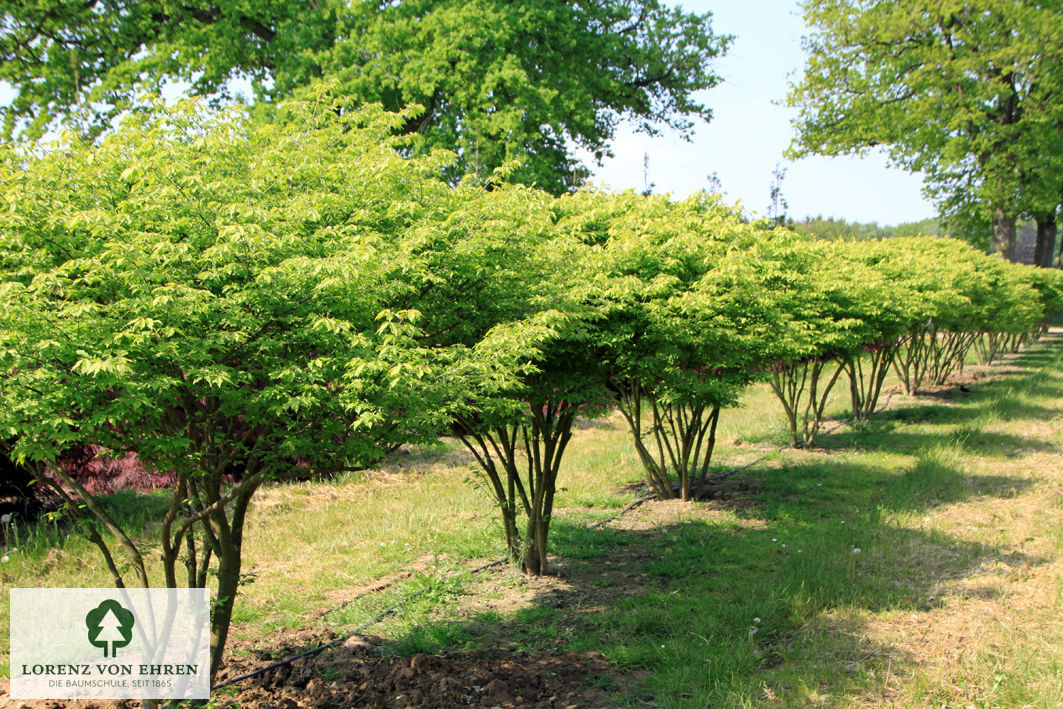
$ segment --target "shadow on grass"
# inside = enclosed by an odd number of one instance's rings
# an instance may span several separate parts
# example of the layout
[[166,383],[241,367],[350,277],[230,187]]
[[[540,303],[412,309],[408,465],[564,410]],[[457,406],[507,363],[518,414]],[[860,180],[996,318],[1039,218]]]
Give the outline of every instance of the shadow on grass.
[[[169,505],[169,493],[165,490],[138,491],[130,490],[121,490],[97,498],[101,506],[122,530],[135,539],[153,534]],[[69,513],[60,509],[29,522],[22,521],[16,518],[11,524],[5,525],[3,541],[6,546],[19,548],[23,554],[31,558],[47,554],[57,548],[64,548],[69,537],[82,535],[83,531]],[[101,533],[108,542],[114,542],[113,537],[107,529],[99,525]]]
[[[915,453],[943,441],[976,455],[1011,457],[1030,452],[1058,452],[1058,447],[1047,442],[981,429],[987,422],[1029,420],[1044,421],[1060,415],[1060,409],[1038,403],[1044,399],[1057,400],[1063,393],[1063,374],[1056,370],[1063,355],[1063,337],[1055,335],[1043,339],[1044,345],[1015,355],[1008,362],[1009,374],[998,378],[969,384],[969,391],[963,392],[958,387],[947,391],[945,396],[921,396],[918,404],[900,405],[877,414],[869,421],[823,436],[816,442],[824,449],[878,450],[909,453]],[[930,431],[917,428],[912,425],[960,427],[951,431]]]
[[[816,692],[865,694],[877,686],[876,672],[903,672],[916,664],[903,648],[885,647],[870,640],[860,612],[898,611],[919,614],[941,606],[956,582],[994,568],[1004,573],[1046,562],[1015,549],[965,539],[923,526],[918,519],[935,507],[981,498],[1008,499],[1033,485],[1027,478],[966,473],[965,455],[1005,456],[1020,452],[1058,450],[1045,442],[980,429],[982,421],[1040,419],[1058,412],[1030,401],[1037,396],[1060,396],[1057,373],[1041,369],[974,384],[961,398],[897,409],[862,428],[823,437],[828,449],[847,448],[847,453],[814,454],[774,468],[765,466],[719,485],[709,506],[725,514],[684,513],[671,506],[651,529],[595,529],[561,519],[554,521],[552,544],[558,555],[556,584],[538,584],[532,603],[506,617],[494,611],[473,620],[440,624],[465,644],[546,652],[597,650],[641,682],[615,698],[619,704],[662,707],[748,706],[773,701],[770,691],[790,691],[786,705],[812,704]],[[1061,362],[1061,352],[1042,350],[1013,357],[1009,365],[1044,368]],[[927,421],[954,427],[946,432],[922,430]],[[986,587],[961,591],[986,596],[996,592]],[[897,453],[913,458],[898,465]]]
[[[429,649],[445,650],[448,638],[463,645],[527,650],[540,653],[594,650],[615,662],[622,675],[634,671],[643,683],[622,701],[647,702],[653,706],[700,707],[756,701],[768,670],[780,666],[795,652],[802,652],[802,670],[809,685],[858,686],[868,681],[867,657],[890,657],[897,672],[906,658],[891,648],[871,648],[861,626],[829,616],[832,609],[926,611],[940,606],[943,580],[965,578],[991,563],[1014,568],[1043,562],[1012,550],[966,541],[935,531],[898,526],[892,517],[983,495],[1011,496],[1029,484],[1024,480],[998,476],[967,476],[953,467],[945,453],[930,453],[904,471],[828,460],[761,471],[708,506],[729,508],[738,514],[699,516],[692,509],[678,521],[644,529],[591,529],[559,518],[552,531],[559,581],[538,590],[531,604],[505,619],[495,612],[470,621],[443,623],[429,634],[436,641]],[[814,657],[823,652],[839,661],[811,671],[806,656]],[[407,638],[399,638],[397,646],[410,646]]]
[[748,519],[768,521],[839,515],[843,521],[847,515],[868,521],[879,512],[924,512],[934,507],[980,497],[1013,497],[1032,485],[1028,479],[1002,475],[966,474],[952,465],[954,453],[947,448],[931,448],[918,457],[915,463],[899,471],[886,466],[827,459],[795,464],[790,464],[730,483],[724,483],[715,495],[718,505]]
[[1053,382],[1043,383],[1035,376],[1019,375],[970,385],[970,391],[947,397],[918,396],[920,403],[895,406],[876,414],[867,425],[887,431],[892,427],[917,423],[940,424],[960,424],[990,420],[1037,419],[1048,418],[1059,413],[1056,409],[1033,403],[1035,399],[1056,397],[1063,393],[1063,378],[1053,378]]
[[861,429],[838,432],[822,438],[818,442],[823,450],[879,451],[915,455],[934,446],[948,446],[969,454],[993,457],[1014,457],[1019,454],[1038,452],[1059,452],[1058,446],[1044,441],[1008,434],[984,431],[972,426],[945,433],[923,433],[891,427],[882,428],[871,422]]

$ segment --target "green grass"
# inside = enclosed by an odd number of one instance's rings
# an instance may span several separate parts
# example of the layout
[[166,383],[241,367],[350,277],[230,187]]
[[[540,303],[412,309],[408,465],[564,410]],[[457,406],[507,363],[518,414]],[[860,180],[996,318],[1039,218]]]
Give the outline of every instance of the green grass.
[[[548,653],[570,650],[601,652],[617,666],[618,678],[608,688],[617,705],[668,707],[837,706],[1063,706],[1063,439],[1063,342],[1049,338],[1007,362],[1009,374],[933,395],[896,399],[872,421],[824,435],[817,450],[773,452],[788,439],[780,409],[766,387],[754,387],[720,419],[718,469],[768,457],[720,484],[718,500],[695,503],[649,503],[602,527],[588,531],[587,524],[611,516],[638,496],[628,484],[642,479],[621,418],[581,423],[562,471],[551,542],[560,578],[531,581],[504,569],[469,576],[467,568],[502,554],[499,523],[471,462],[454,442],[395,456],[382,470],[321,482],[277,485],[264,490],[254,505],[244,548],[248,582],[237,601],[234,636],[239,644],[287,628],[325,627],[348,632],[411,593],[421,594],[370,631],[385,636],[384,652],[400,656],[470,648],[506,648]],[[8,563],[0,565],[3,586],[90,586],[110,583],[94,549],[71,528],[47,522],[9,535]],[[150,540],[161,497],[125,495],[109,501],[117,517]],[[847,402],[840,387],[827,416],[844,417]],[[0,632],[6,632],[7,604],[0,604]]]

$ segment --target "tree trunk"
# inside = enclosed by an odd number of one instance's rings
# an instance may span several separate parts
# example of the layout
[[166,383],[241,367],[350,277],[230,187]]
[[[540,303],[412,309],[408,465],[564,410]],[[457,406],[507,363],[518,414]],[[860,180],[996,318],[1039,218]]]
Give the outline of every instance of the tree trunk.
[[[616,382],[618,408],[627,422],[649,486],[658,499],[679,499],[689,501],[695,498],[706,477],[716,442],[716,430],[720,407],[709,402],[694,403],[669,402],[637,381],[620,382]],[[643,407],[650,413],[650,422],[643,423]],[[650,439],[649,447],[644,439]]]
[[230,625],[232,612],[239,583],[241,564],[239,551],[231,552],[219,555],[217,597],[214,603],[210,644],[210,677],[213,682],[220,667]]
[[1054,267],[1063,269],[1063,244],[1061,244],[1058,253],[1055,257]]
[[216,548],[218,588],[211,620],[210,661],[210,682],[214,682],[222,661],[236,596],[240,585],[242,546],[242,538],[245,518],[252,496],[261,483],[249,469],[232,502],[231,518],[227,515],[224,507],[214,511],[206,520]]
[[[466,418],[457,419],[460,426],[459,438],[476,459],[487,478],[502,513],[508,555],[512,564],[520,566],[525,573],[536,575],[548,574],[547,545],[558,472],[564,452],[571,437],[571,431],[578,405],[565,401],[547,401],[532,404],[529,419],[514,424],[484,427]],[[522,510],[526,516],[524,534],[518,529],[518,514]],[[527,478],[522,480],[520,465],[523,460]]]
[[522,563],[522,572],[531,575],[544,575],[548,573],[548,567],[546,557],[546,546],[548,534],[548,522],[542,518],[534,519],[530,517],[527,521]]
[[1053,267],[1057,234],[1056,211],[1035,215],[1035,219],[1037,231],[1037,237],[1034,264],[1040,267],[1049,268]]
[[850,381],[850,395],[853,417],[857,420],[867,420],[875,411],[889,369],[900,346],[901,337],[893,340],[873,343],[866,352],[851,356],[843,361]]
[[517,521],[515,509],[506,503],[502,503],[500,507],[502,515],[506,543],[507,555],[510,561],[514,565],[521,565],[524,552],[523,544],[519,530],[517,526]]
[[1009,215],[1001,208],[996,208],[993,213],[992,222],[994,251],[1007,260],[1014,262],[1016,258],[1016,220],[1014,215]]

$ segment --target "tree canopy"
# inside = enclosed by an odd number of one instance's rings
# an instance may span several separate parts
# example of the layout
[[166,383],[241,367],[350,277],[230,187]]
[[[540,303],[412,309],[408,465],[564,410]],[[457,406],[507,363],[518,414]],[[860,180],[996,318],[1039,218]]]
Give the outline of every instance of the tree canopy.
[[[115,562],[98,532],[91,532],[119,586],[130,575],[141,585],[177,586],[186,566],[188,586],[203,587],[216,567],[219,600],[212,617],[212,674],[217,670],[240,577],[243,523],[253,493],[266,480],[365,466],[399,443],[434,434],[446,421],[429,370],[435,355],[420,344],[407,273],[425,268],[414,251],[396,248],[396,239],[433,214],[455,191],[436,178],[438,160],[404,161],[393,149],[389,131],[402,117],[373,112],[338,115],[326,102],[291,106],[284,126],[254,124],[240,112],[213,113],[194,103],[133,118],[97,146],[75,139],[57,149],[32,153],[7,145],[0,154],[0,287],[5,307],[0,316],[0,431],[14,439],[10,455],[43,476],[44,465],[63,480],[55,491],[70,497],[73,508],[86,505],[127,550],[131,567]],[[155,577],[146,550],[138,547],[55,462],[68,447],[87,444],[102,446],[115,456],[134,452],[153,469],[175,471],[170,505],[160,528],[163,571]]]
[[1063,3],[1051,2],[979,0],[945,4],[919,0],[807,0],[804,15],[813,32],[806,40],[808,59],[804,76],[792,89],[789,102],[799,109],[794,153],[845,154],[882,146],[897,164],[927,174],[928,192],[948,214],[993,223],[995,247],[1006,257],[1014,258],[1015,218],[1023,213],[1035,217],[1057,208],[1063,181],[1060,160],[1043,158],[1059,154],[1059,129],[1063,115],[1058,98],[1063,82]]
[[394,112],[418,103],[424,112],[410,118],[401,129],[422,136],[421,150],[444,147],[459,153],[451,175],[474,173],[486,178],[505,161],[522,160],[512,178],[557,193],[583,181],[584,171],[570,149],[574,146],[601,157],[622,118],[648,133],[669,125],[688,135],[695,119],[709,119],[712,112],[693,95],[718,83],[709,63],[724,52],[730,38],[712,33],[709,14],[690,13],[654,0],[609,0],[605,2],[541,2],[501,0],[347,3],[334,0],[306,3],[293,0],[216,1],[190,7],[164,2],[115,2],[51,0],[6,8],[0,32],[0,76],[18,88],[17,98],[2,111],[8,135],[22,122],[36,135],[57,120],[78,125],[90,133],[106,128],[113,116],[135,103],[137,92],[169,80],[190,81],[192,93],[224,96],[233,77],[250,79],[256,100],[274,101],[324,78],[336,79],[341,92],[360,103],[375,102]]
[[[848,372],[855,416],[873,413],[886,367],[894,366],[911,392],[942,381],[980,341],[993,353],[1042,331],[1063,300],[1063,273],[1008,264],[954,240],[924,237],[855,243],[812,240],[765,222],[752,223],[704,193],[678,203],[663,197],[583,191],[557,198],[531,187],[441,180],[453,152],[403,158],[411,137],[394,134],[411,116],[334,102],[322,88],[314,100],[282,103],[275,122],[254,121],[247,110],[216,111],[195,100],[134,115],[95,142],[71,137],[53,149],[15,143],[0,147],[0,464],[52,487],[96,544],[117,584],[217,586],[212,625],[212,675],[218,670],[240,581],[244,524],[254,493],[265,481],[371,464],[397,445],[433,440],[446,431],[463,438],[502,513],[508,555],[530,573],[547,572],[547,545],[558,472],[577,417],[600,414],[614,402],[628,423],[649,483],[658,496],[690,499],[706,491],[720,410],[735,404],[744,385],[768,379],[785,406],[794,444],[812,445],[832,386]],[[69,447],[90,445],[115,456],[134,453],[153,468],[175,474],[156,541],[135,541],[57,461]],[[123,561],[110,551],[115,543],[127,551]]]

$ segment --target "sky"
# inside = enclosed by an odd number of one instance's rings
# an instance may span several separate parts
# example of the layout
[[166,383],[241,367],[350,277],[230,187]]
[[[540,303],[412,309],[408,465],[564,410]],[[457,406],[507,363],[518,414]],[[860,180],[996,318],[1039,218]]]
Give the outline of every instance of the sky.
[[[645,188],[644,158],[648,155],[648,176],[656,192],[682,197],[708,187],[707,175],[716,172],[727,202],[739,202],[746,210],[760,216],[767,214],[773,171],[778,164],[787,169],[781,190],[789,206],[789,217],[820,216],[891,225],[935,216],[935,207],[921,196],[921,177],[890,167],[880,153],[861,158],[812,157],[790,162],[782,157],[794,134],[790,121],[796,112],[784,106],[789,80],[795,80],[805,61],[800,40],[805,31],[797,0],[684,0],[682,8],[700,13],[713,12],[713,31],[736,36],[726,56],[717,60],[713,68],[724,80],[719,86],[699,94],[699,99],[715,112],[711,123],[698,122],[691,143],[666,130],[656,139],[621,126],[612,146],[613,157],[597,168],[588,156],[581,156],[592,167],[594,183],[617,190]],[[10,88],[0,84],[0,103],[10,99]]]
[[727,55],[713,65],[724,83],[697,96],[715,112],[711,123],[699,122],[691,143],[669,131],[656,139],[621,128],[612,147],[615,156],[593,170],[595,183],[617,189],[644,189],[644,155],[649,154],[648,175],[655,192],[681,197],[707,187],[706,176],[716,171],[728,202],[740,202],[746,209],[761,216],[767,213],[773,171],[778,163],[787,169],[782,188],[792,219],[818,215],[888,225],[934,217],[935,207],[921,196],[922,178],[897,169],[890,169],[884,157],[876,153],[864,158],[836,158],[814,157],[789,162],[782,157],[794,134],[790,122],[796,112],[784,106],[789,79],[797,76],[805,62],[800,40],[805,31],[797,0],[687,0],[681,3],[684,9],[701,13],[711,10],[713,32],[736,36]]

